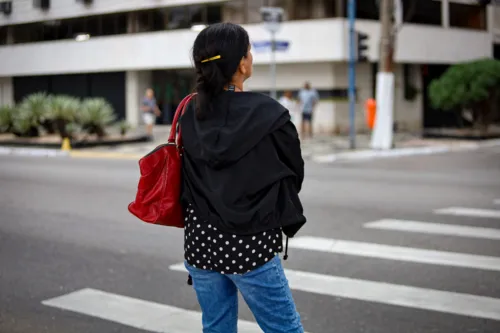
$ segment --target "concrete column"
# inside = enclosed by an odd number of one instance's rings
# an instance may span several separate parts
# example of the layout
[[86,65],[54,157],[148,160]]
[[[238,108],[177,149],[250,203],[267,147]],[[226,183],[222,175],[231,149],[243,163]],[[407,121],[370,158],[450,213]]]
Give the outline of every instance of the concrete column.
[[140,109],[141,103],[146,90],[147,89],[152,87],[152,71],[127,71],[126,74],[126,118],[127,122],[133,126],[137,126],[142,123],[142,113]]
[[336,1],[336,17],[345,17],[344,12],[345,14],[345,2],[343,1]]
[[139,27],[138,23],[137,12],[129,12],[127,16],[127,33],[135,33],[139,31]]
[[314,19],[323,18],[325,17],[325,13],[324,2],[321,0],[313,0],[312,3],[312,8],[311,12],[313,20]]
[[6,42],[9,46],[10,45],[14,44],[14,37],[13,30],[11,26],[8,26],[7,29],[7,38]]
[[488,5],[486,8],[486,15],[487,27],[487,31],[493,34],[495,33],[495,24],[500,25],[500,22],[495,22],[495,10],[499,10],[500,12],[500,8],[498,9],[493,5]]
[[445,28],[449,28],[450,24],[449,4],[449,0],[441,0],[442,21],[442,26]]
[[4,77],[0,78],[0,106],[5,106],[14,105],[14,97],[13,84],[12,77]]

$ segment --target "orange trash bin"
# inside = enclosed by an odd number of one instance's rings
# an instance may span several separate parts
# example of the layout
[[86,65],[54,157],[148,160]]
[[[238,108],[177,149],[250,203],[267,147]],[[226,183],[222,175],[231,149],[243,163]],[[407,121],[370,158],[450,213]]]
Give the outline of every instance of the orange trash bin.
[[365,110],[366,122],[369,129],[373,129],[375,124],[376,112],[376,103],[375,99],[371,98],[370,98],[366,101],[365,106]]

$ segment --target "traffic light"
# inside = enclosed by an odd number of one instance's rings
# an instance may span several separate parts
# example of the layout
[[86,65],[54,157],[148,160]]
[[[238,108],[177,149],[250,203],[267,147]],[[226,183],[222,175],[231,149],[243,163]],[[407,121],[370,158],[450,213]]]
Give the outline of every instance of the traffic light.
[[368,61],[368,54],[367,56],[368,48],[368,44],[367,46],[368,39],[368,35],[364,33],[360,32],[356,32],[357,48],[357,61],[359,62],[363,62]]

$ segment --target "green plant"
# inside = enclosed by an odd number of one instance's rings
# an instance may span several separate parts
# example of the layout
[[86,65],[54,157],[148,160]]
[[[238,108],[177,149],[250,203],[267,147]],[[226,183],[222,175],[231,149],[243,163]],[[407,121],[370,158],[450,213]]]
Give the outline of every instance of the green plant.
[[95,134],[100,138],[106,135],[105,128],[109,125],[116,120],[116,116],[112,107],[105,99],[101,98],[91,98],[83,100],[82,107],[79,119],[82,126],[84,130],[91,134]]
[[16,111],[15,107],[11,106],[1,106],[0,109],[0,133],[7,133],[11,131],[13,129],[14,115]]
[[472,110],[474,125],[484,132],[487,131],[493,112],[498,108],[497,97],[500,92],[500,61],[492,59],[483,59],[465,63],[459,64],[451,66],[440,78],[433,81],[428,88],[429,96],[432,106],[439,109],[448,110],[454,110],[460,113],[464,107]]
[[12,131],[16,136],[29,137],[35,137],[39,136],[39,124],[36,118],[29,110],[23,109],[19,109],[17,113],[15,114],[13,124]]
[[59,96],[52,96],[49,101],[50,117],[54,123],[58,131],[62,138],[67,137],[69,134],[66,127],[69,123],[76,122],[79,111],[81,107],[80,100],[76,98],[68,96],[61,95]]
[[131,126],[127,121],[123,120],[118,123],[119,130],[120,128],[120,133],[122,136],[126,135],[126,134],[131,128]]
[[71,139],[75,138],[75,137],[81,130],[81,126],[75,123],[67,123],[65,126],[64,132],[67,135],[62,138],[67,137]]
[[[50,120],[49,97],[44,93],[35,93],[24,98],[20,104],[18,114],[15,118],[15,122],[21,122],[17,125],[17,129],[24,128],[30,124],[31,128],[25,131],[24,135],[35,136],[39,136],[39,131],[38,127],[42,125],[49,127]],[[49,133],[52,128],[48,128]]]

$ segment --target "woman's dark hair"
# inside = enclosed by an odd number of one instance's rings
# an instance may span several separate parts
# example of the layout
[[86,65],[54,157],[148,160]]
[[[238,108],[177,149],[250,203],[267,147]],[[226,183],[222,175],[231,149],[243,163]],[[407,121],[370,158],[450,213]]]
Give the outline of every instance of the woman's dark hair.
[[[240,63],[241,59],[247,55],[250,43],[248,34],[245,29],[238,25],[230,23],[217,23],[209,26],[199,33],[194,42],[193,49],[193,58],[196,71],[196,112],[198,119],[202,119],[211,108],[211,103],[214,98],[223,91],[225,86],[230,82]],[[220,56],[220,58],[208,61],[204,61],[216,56]]]

